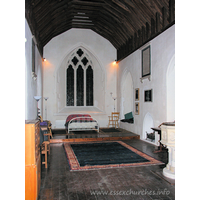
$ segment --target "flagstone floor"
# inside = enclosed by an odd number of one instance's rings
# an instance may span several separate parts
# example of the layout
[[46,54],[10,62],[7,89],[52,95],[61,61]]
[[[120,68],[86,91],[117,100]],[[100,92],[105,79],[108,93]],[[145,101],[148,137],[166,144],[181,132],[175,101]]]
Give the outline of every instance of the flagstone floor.
[[[48,168],[46,169],[42,165],[41,182],[41,186],[39,196],[39,200],[105,200],[114,200],[151,199],[169,199],[175,199],[175,185],[170,184],[169,180],[163,178],[161,174],[165,165],[158,165],[138,167],[133,167],[109,169],[105,169],[82,171],[70,171],[64,149],[62,144],[51,144],[51,153],[48,157]],[[153,153],[155,146],[141,140],[135,139],[123,141],[124,142],[153,157],[167,164],[167,152]]]

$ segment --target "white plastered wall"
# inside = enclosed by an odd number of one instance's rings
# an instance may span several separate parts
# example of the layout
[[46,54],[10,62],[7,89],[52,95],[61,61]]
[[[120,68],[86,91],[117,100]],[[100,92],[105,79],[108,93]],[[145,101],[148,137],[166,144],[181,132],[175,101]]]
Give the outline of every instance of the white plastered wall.
[[174,105],[175,99],[175,56],[173,56],[169,64],[166,76],[167,86],[167,121],[171,121],[175,120],[175,103]]
[[[28,25],[27,21],[25,19],[25,40],[26,38],[25,47],[25,120],[31,120],[36,119],[37,115],[37,103],[35,99],[34,100],[34,96],[42,96],[42,69],[42,58],[36,46],[35,51],[35,74],[37,75],[37,79],[35,81],[32,77],[32,40],[33,36]],[[38,107],[42,110],[40,110],[42,115],[43,103],[42,98],[38,103]]]
[[[141,139],[144,139],[144,132],[147,130],[143,130],[143,126],[144,118],[148,112],[153,120],[153,125],[156,127],[162,123],[170,119],[171,121],[175,120],[175,113],[174,109],[175,105],[174,98],[167,99],[167,96],[173,96],[174,92],[174,82],[170,81],[170,79],[174,79],[174,71],[172,61],[175,56],[175,25],[174,25],[168,29],[164,32],[139,49],[134,52],[119,63],[117,79],[117,92],[119,101],[118,102],[118,109],[121,109],[123,98],[124,98],[122,90],[122,86],[124,83],[124,75],[127,70],[131,74],[133,82],[133,110],[134,112],[135,102],[139,102],[140,106],[140,110],[139,115],[134,115],[134,124],[132,125],[123,123],[122,127],[137,134],[139,134]],[[145,79],[141,82],[141,70],[142,66],[141,57],[141,50],[150,45],[151,47],[151,80]],[[153,102],[144,102],[144,91],[149,89],[153,89]],[[135,101],[135,93],[134,95],[135,88],[139,88],[140,92],[139,101]],[[168,70],[169,66],[171,69]],[[169,89],[167,89],[167,84]]]
[[[64,128],[64,124],[66,119],[69,114],[74,113],[88,113],[90,114],[99,121],[101,127],[106,127],[108,124],[108,115],[113,111],[114,105],[110,93],[111,91],[116,97],[116,67],[112,63],[116,58],[116,50],[110,42],[104,38],[97,34],[91,30],[77,29],[70,29],[70,30],[55,37],[44,47],[44,56],[47,60],[44,65],[43,97],[44,96],[49,98],[46,103],[47,107],[47,117],[52,123],[52,128]],[[87,107],[69,108],[65,106],[65,92],[63,95],[63,91],[66,92],[64,87],[66,80],[65,68],[66,62],[71,52],[78,47],[84,48],[88,53],[93,62],[93,68],[97,67],[94,73],[95,79],[99,79],[95,85],[94,89],[95,97],[94,102],[95,106],[92,108]],[[102,94],[99,96],[97,95]]]

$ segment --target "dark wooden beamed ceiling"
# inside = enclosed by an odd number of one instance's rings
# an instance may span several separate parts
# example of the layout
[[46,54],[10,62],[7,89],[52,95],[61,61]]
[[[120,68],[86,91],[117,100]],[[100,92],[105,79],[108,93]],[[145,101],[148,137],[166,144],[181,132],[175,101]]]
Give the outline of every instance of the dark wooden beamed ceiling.
[[[166,29],[166,27],[175,22],[175,0],[25,0],[25,16],[32,32],[37,42],[37,46],[42,56],[43,52],[43,47],[54,37],[72,28],[90,29],[110,41],[117,50],[118,52],[118,60],[124,57],[129,53],[150,39],[150,38]],[[130,42],[134,44],[129,45]]]

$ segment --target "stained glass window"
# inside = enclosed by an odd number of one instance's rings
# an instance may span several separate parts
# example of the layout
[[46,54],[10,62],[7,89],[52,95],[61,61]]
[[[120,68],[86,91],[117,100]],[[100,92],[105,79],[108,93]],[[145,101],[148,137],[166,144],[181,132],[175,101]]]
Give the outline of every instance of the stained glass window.
[[93,71],[91,67],[92,66],[88,66],[87,70],[86,71],[86,106],[93,106]]
[[75,55],[72,60],[73,63],[76,67],[77,62],[78,64],[78,60]]
[[89,60],[85,57],[81,60],[85,67],[87,65],[88,61]]
[[69,59],[67,68],[66,73],[66,105],[69,106],[93,106],[93,101],[94,97],[93,88],[94,83],[92,82],[94,81],[92,63],[90,60],[89,56],[85,52],[83,49],[79,48],[79,49],[73,52],[70,59]]
[[69,65],[68,69],[67,70],[67,76],[66,74],[67,78],[67,88],[66,86],[67,90],[67,106],[74,106],[74,68],[73,70],[72,65]]
[[76,105],[79,106],[84,106],[84,73],[83,69],[81,65],[79,65],[77,71],[77,77],[76,81],[77,81],[76,87],[77,85],[76,94],[77,100]]
[[77,51],[77,53],[79,56],[80,58],[82,56],[84,52],[80,49]]

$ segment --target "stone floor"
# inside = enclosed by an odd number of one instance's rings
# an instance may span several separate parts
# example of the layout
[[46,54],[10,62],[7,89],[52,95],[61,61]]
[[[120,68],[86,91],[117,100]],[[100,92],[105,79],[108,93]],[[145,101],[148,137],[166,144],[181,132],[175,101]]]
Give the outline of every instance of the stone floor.
[[[46,169],[42,165],[41,182],[41,186],[39,196],[39,200],[93,200],[111,200],[154,199],[154,200],[159,199],[175,199],[175,186],[157,174],[161,173],[165,165],[160,165],[137,167],[133,167],[109,169],[105,169],[82,171],[70,171],[69,168],[68,163],[62,143],[58,144],[51,144],[51,153],[48,157],[48,168]],[[124,142],[153,157],[167,164],[167,152],[153,153],[155,146],[141,140],[134,139],[124,141]]]
[[138,135],[129,131],[120,128],[114,129],[116,128],[112,128],[109,130],[113,130],[115,131],[104,132],[104,130],[108,130],[110,129],[100,128],[99,133],[96,131],[77,131],[71,132],[66,134],[66,130],[62,129],[63,130],[54,130],[52,131],[55,136],[54,138],[59,139],[64,139],[81,138],[101,138],[114,137],[118,137],[122,136],[125,137],[134,136],[138,136]]

